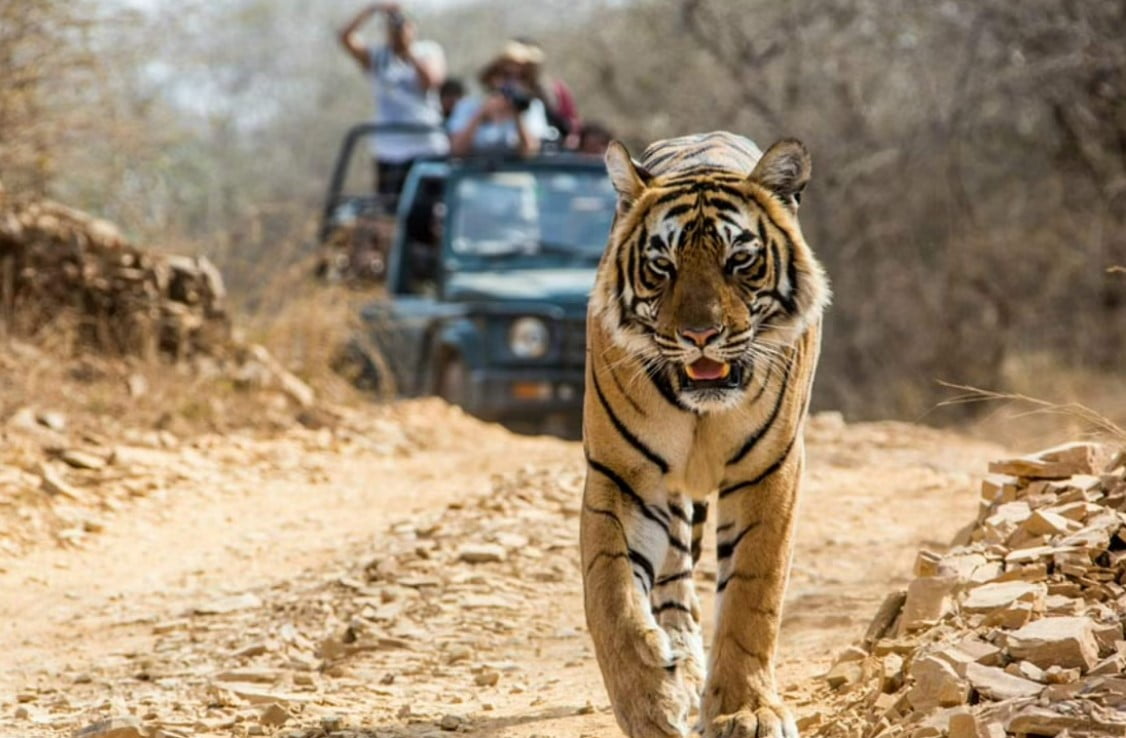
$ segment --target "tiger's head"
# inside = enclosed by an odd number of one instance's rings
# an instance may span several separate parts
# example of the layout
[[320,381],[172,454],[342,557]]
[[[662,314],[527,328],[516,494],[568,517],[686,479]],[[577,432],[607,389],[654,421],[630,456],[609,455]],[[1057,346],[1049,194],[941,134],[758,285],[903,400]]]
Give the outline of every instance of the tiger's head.
[[811,176],[811,157],[798,140],[782,139],[754,161],[758,152],[748,140],[726,134],[711,134],[702,138],[722,136],[720,146],[732,140],[746,145],[731,156],[722,151],[715,166],[716,157],[692,153],[685,159],[690,166],[667,164],[677,156],[655,144],[646,151],[645,164],[635,162],[622,144],[614,141],[605,154],[608,171],[619,198],[618,210],[591,304],[615,342],[640,359],[651,375],[672,393],[683,407],[701,413],[735,406],[746,394],[756,371],[782,370],[788,348],[820,315],[830,296],[826,277],[800,232],[797,214],[801,193]]

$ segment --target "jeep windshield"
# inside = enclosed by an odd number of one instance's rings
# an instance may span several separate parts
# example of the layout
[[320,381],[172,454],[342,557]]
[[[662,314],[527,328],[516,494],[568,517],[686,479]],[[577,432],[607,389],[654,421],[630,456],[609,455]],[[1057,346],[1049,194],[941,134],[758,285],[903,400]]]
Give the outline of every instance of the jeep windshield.
[[529,269],[574,266],[592,266],[597,263],[606,244],[615,208],[615,194],[606,174],[598,169],[543,169],[536,171],[497,171],[466,174],[458,179],[450,200],[450,265],[461,270]]

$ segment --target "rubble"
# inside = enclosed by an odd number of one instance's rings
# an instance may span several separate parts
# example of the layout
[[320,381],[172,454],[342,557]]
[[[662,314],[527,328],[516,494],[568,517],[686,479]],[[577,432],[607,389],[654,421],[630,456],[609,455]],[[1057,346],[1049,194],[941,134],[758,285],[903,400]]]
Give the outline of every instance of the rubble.
[[1008,652],[1015,658],[1027,659],[1041,668],[1047,669],[1053,666],[1068,667],[1080,667],[1082,671],[1088,671],[1098,662],[1099,648],[1093,634],[1093,621],[1088,617],[1047,617],[1030,623],[1005,637]]
[[104,720],[91,724],[75,732],[73,738],[144,738],[139,721],[131,717],[118,717]]
[[204,257],[173,256],[142,249],[130,243],[113,225],[49,200],[22,200],[0,193],[0,262],[13,279],[0,286],[0,303],[9,307],[8,319],[19,334],[31,335],[61,314],[70,314],[82,344],[110,353],[154,356],[159,353],[182,358],[198,353],[209,353],[230,339],[230,323],[225,303],[226,292],[219,271]]
[[982,485],[982,502],[977,520],[947,552],[921,551],[905,596],[889,596],[860,644],[866,654],[857,662],[856,645],[842,653],[825,677],[827,688],[836,692],[840,719],[819,725],[813,735],[829,738],[939,738],[1003,738],[1007,736],[1126,736],[1126,646],[1121,625],[1126,615],[1126,456],[1097,443],[1071,443],[1032,455],[993,462]]

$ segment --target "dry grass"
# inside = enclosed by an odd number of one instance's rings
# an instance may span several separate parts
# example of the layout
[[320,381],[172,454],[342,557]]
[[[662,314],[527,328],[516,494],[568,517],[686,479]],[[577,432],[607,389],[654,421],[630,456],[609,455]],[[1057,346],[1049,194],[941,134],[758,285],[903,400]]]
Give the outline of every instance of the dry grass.
[[269,286],[261,290],[262,301],[243,321],[248,339],[264,346],[288,369],[311,385],[323,399],[338,403],[355,402],[367,399],[333,368],[341,346],[360,331],[360,309],[377,294],[370,290],[360,290],[338,285],[327,285],[312,278],[312,262],[302,261],[275,278]]
[[[995,412],[973,424],[977,431],[996,439],[998,423],[1011,437],[1022,438],[1052,432],[1061,433],[1066,438],[1082,437],[1105,441],[1126,447],[1126,428],[1105,415],[1079,402],[1053,402],[1016,392],[1000,392],[970,386],[939,382],[942,386],[960,393],[938,404],[942,407],[982,403],[1001,403],[1007,408],[1015,408],[1014,412],[1001,416]],[[1034,423],[1030,426],[1028,420],[1047,419],[1048,423]]]
[[243,431],[271,433],[289,428],[300,420],[302,409],[279,389],[259,383],[254,375],[244,375],[239,364],[230,358],[216,359],[202,354],[177,363],[164,358],[150,359],[78,352],[66,321],[60,321],[57,331],[40,331],[33,339],[0,336],[0,426],[22,408],[62,413],[72,433],[93,438],[120,438],[126,431],[168,431],[184,439],[204,433]]

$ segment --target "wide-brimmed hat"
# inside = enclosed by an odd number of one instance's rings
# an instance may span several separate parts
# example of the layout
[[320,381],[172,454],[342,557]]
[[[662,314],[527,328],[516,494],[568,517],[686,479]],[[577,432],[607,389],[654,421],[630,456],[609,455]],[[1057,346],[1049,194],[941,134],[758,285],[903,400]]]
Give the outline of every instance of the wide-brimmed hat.
[[483,83],[494,74],[497,68],[507,62],[514,62],[521,65],[530,64],[543,64],[544,54],[538,47],[528,45],[511,39],[501,49],[487,64],[483,66],[478,76]]

